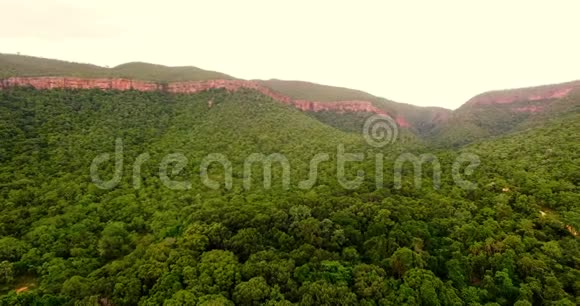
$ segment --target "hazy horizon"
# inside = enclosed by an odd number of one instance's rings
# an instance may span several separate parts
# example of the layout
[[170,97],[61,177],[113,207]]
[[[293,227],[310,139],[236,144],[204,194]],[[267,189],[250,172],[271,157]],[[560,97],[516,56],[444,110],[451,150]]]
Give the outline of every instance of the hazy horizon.
[[412,1],[401,3],[369,2],[348,4],[322,1],[317,3],[299,1],[283,4],[264,1],[194,3],[179,1],[164,1],[162,5],[132,1],[119,3],[108,0],[98,2],[62,0],[38,1],[29,0],[19,1],[8,0],[0,3],[0,9],[7,13],[0,21],[0,26],[11,30],[0,33],[1,52],[12,53],[113,67],[122,63],[139,61],[170,66],[192,66],[224,73],[243,79],[268,79],[297,80],[360,90],[398,102],[424,106],[437,106],[454,109],[481,92],[565,82],[580,79],[580,44],[574,40],[580,21],[575,16],[580,4],[572,1],[562,1],[554,4],[517,1],[506,3],[495,1],[474,4],[451,1],[436,3]]

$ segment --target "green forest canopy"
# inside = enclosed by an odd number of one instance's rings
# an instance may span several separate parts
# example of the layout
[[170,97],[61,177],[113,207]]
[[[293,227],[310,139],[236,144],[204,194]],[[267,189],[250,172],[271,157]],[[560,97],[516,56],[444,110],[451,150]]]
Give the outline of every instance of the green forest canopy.
[[[37,91],[23,88],[0,91],[0,305],[94,305],[100,304],[123,305],[295,305],[577,305],[580,301],[580,245],[572,230],[580,228],[580,161],[580,117],[575,113],[519,133],[479,142],[461,149],[433,149],[412,138],[383,149],[369,148],[359,134],[342,131],[252,91],[230,93],[218,89],[194,95],[86,90]],[[298,189],[295,183],[308,177],[309,160],[319,152],[335,152],[339,143],[352,152],[385,155],[385,188],[375,188],[374,159],[366,159],[347,170],[351,175],[362,169],[368,174],[359,189],[347,190],[336,181],[336,166],[332,161],[321,166],[318,184],[309,190]],[[254,152],[285,154],[292,165],[292,186],[286,191],[277,179],[269,190],[257,182],[248,191],[242,187],[244,158]],[[395,189],[392,180],[393,162],[400,153],[412,151],[437,155],[443,169],[441,189],[433,189],[431,170],[427,165],[421,188],[414,188],[411,167],[405,168],[402,189]],[[124,175],[120,185],[108,191],[96,188],[88,172],[92,159],[100,153],[113,152],[116,138],[124,139]],[[199,179],[199,164],[205,155],[217,152],[225,155],[233,162],[233,189],[205,187]],[[159,163],[169,153],[180,153],[188,158],[188,166],[177,176],[192,180],[190,190],[170,190],[158,179]],[[476,190],[464,190],[453,183],[450,166],[463,151],[479,155],[481,164],[469,179],[479,184]],[[131,174],[133,161],[142,153],[150,153],[150,161],[143,165],[141,188],[134,188]],[[224,178],[222,169],[210,168],[210,176],[218,181]],[[113,173],[113,163],[103,170],[103,176]],[[279,177],[281,169],[274,167],[274,178]]]

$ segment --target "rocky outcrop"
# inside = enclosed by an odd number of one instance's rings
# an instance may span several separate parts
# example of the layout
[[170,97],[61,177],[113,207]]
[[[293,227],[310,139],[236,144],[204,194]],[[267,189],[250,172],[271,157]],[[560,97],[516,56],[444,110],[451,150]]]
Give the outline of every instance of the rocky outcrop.
[[236,91],[242,89],[250,89],[258,91],[265,95],[270,97],[277,101],[287,104],[294,104],[295,101],[289,97],[278,93],[253,81],[239,80],[209,80],[207,81],[194,81],[176,82],[170,83],[165,86],[165,91],[172,93],[195,93],[212,89],[225,89],[229,91]]
[[378,114],[393,117],[397,123],[402,127],[410,127],[411,125],[402,117],[398,116],[394,117],[389,114],[385,111],[376,107],[369,101],[358,100],[334,102],[326,102],[303,100],[295,100],[293,102],[294,106],[301,110],[314,112],[327,111],[332,111],[340,113],[357,112],[365,112]]
[[101,89],[128,90],[151,91],[160,90],[161,86],[157,83],[144,81],[139,81],[127,79],[107,79],[103,78],[99,79],[91,79],[67,77],[13,77],[0,81],[0,87],[13,87],[17,86],[24,87],[32,87],[36,89],[56,89],[60,88],[77,89]]
[[[481,94],[469,100],[466,104],[470,106],[498,104],[506,104],[518,102],[537,101],[556,99],[562,98],[567,96],[575,89],[580,88],[580,81],[566,83],[527,88],[490,92]],[[536,110],[529,109],[528,111],[535,112]]]
[[0,81],[0,89],[12,87],[31,87],[42,90],[63,88],[70,89],[90,89],[113,90],[163,91],[176,94],[191,94],[212,89],[225,89],[229,91],[236,91],[242,89],[250,89],[255,90],[280,102],[291,105],[303,111],[317,112],[324,111],[331,111],[339,113],[356,112],[366,112],[393,117],[402,128],[411,126],[402,116],[393,116],[378,107],[374,106],[372,102],[359,100],[349,101],[322,102],[318,101],[296,100],[272,90],[254,81],[238,80],[217,80],[174,82],[166,84],[126,79],[90,79],[67,77],[13,77]]
[[342,101],[337,105],[333,105],[333,102],[326,102],[303,100],[295,100],[294,103],[296,107],[302,110],[307,111],[319,112],[322,111],[334,111],[343,113],[346,112],[371,112],[381,114],[388,114],[385,112],[375,107],[371,102],[367,101],[353,100],[355,101]]

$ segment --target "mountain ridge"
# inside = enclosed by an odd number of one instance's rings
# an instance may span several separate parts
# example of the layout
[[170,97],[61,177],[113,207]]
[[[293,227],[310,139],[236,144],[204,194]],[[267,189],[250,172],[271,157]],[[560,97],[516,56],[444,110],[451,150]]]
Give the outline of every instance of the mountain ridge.
[[[370,97],[365,105],[406,117],[414,127],[391,131],[360,130],[370,114],[324,110],[304,112],[267,95],[271,94],[292,104],[299,100],[318,101],[316,107],[349,107],[349,103],[323,102],[337,92],[332,88],[312,84],[312,91],[297,91],[305,97],[291,97],[286,90],[296,90],[295,83],[281,83],[286,94],[246,80],[150,81],[118,78],[56,77],[7,77],[0,85],[0,118],[0,305],[418,305],[579,305],[578,234],[580,227],[580,117],[580,92],[574,91],[562,98],[502,104],[483,104],[453,112],[434,108],[426,109]],[[424,134],[443,126],[435,122],[447,122],[443,127],[468,136],[482,136],[464,147],[435,147],[430,138],[418,139],[414,129]],[[511,108],[542,107],[542,112],[511,112]],[[128,70],[142,68],[156,76],[154,67],[133,63]],[[340,97],[356,102],[359,93],[346,94]]]
[[[242,80],[220,72],[206,70],[193,66],[168,66],[137,61],[120,64],[111,68],[85,63],[78,63],[32,56],[0,53],[0,78],[17,77],[63,76],[72,77],[77,76],[83,72],[71,72],[64,69],[54,69],[59,65],[71,68],[79,68],[92,69],[96,72],[89,78],[125,78],[138,80],[164,82],[187,81],[219,79]],[[372,101],[377,100],[384,100],[394,103],[409,105],[420,108],[430,109],[453,110],[442,107],[434,106],[419,106],[385,99],[360,90],[321,84],[306,81],[273,79],[266,80],[255,79],[247,81],[256,82],[297,100],[307,100],[323,102],[330,102],[360,100]],[[469,105],[490,104],[501,104],[513,102],[530,101],[565,97],[573,90],[580,87],[580,80],[568,82],[499,90],[492,90],[475,95],[453,111]],[[312,95],[313,88],[319,91],[325,89],[332,92],[333,97],[320,96],[320,93]],[[31,62],[26,65],[34,64],[37,71],[27,71],[22,68],[24,62]],[[153,75],[149,71],[137,74],[135,70],[146,70],[149,69],[162,70],[161,74]],[[188,70],[202,75],[180,75],[175,71]],[[50,72],[45,72],[42,64],[37,66],[38,62],[49,63],[45,68],[51,68]],[[113,72],[105,75],[103,71]]]
[[462,107],[478,105],[499,104],[507,104],[515,102],[536,101],[562,98],[567,96],[574,90],[580,88],[580,80],[575,81],[528,87],[490,91],[479,94],[475,96],[463,104],[460,108]]
[[[475,139],[502,134],[529,122],[539,122],[541,118],[554,116],[565,111],[575,111],[574,107],[580,100],[575,98],[575,92],[580,91],[580,81],[513,89],[484,92],[475,96],[455,110],[438,107],[426,107],[392,101],[355,89],[325,85],[304,81],[289,81],[276,79],[264,80],[243,80],[221,73],[190,66],[184,67],[171,67],[141,62],[130,62],[110,68],[35,57],[0,53],[0,79],[6,88],[11,82],[40,89],[57,88],[88,88],[149,91],[158,90],[179,93],[193,93],[214,88],[224,88],[231,91],[246,88],[256,90],[276,100],[304,111],[316,114],[318,120],[344,130],[359,131],[369,114],[388,115],[394,119],[400,127],[410,129],[420,137],[430,140],[464,144],[467,139]],[[458,132],[462,141],[452,140]],[[342,117],[347,112],[361,115]]]
[[4,78],[17,76],[28,77],[51,76],[86,77],[91,78],[129,78],[150,81],[179,81],[194,80],[217,79],[236,79],[226,74],[219,72],[207,70],[192,66],[185,66],[173,67],[142,62],[130,62],[118,65],[111,68],[85,63],[79,63],[53,59],[32,56],[0,53],[0,78]]
[[108,79],[103,78],[99,79],[59,77],[12,77],[0,81],[0,89],[6,89],[12,87],[32,87],[36,89],[86,89],[119,90],[160,91],[171,93],[196,93],[212,89],[225,89],[229,91],[236,91],[243,88],[256,90],[263,94],[272,98],[277,101],[291,105],[303,111],[320,112],[320,111],[351,112],[363,112],[389,116],[393,117],[401,127],[410,127],[410,124],[402,117],[390,114],[383,110],[373,106],[371,102],[359,100],[330,102],[325,102],[305,100],[295,100],[289,97],[274,91],[253,81],[237,80],[216,80],[161,83],[146,81],[139,81],[127,79],[116,79],[112,78]]

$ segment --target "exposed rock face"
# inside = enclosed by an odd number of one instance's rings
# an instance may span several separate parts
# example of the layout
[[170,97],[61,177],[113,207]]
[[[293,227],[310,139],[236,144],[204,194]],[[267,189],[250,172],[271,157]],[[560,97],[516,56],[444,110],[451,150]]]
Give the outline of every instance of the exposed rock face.
[[[387,112],[374,106],[370,101],[357,100],[347,101],[340,101],[339,103],[333,102],[326,102],[303,100],[295,100],[293,102],[294,106],[301,110],[314,112],[327,111],[332,111],[340,113],[355,112],[367,112],[381,115],[390,116]],[[393,119],[402,127],[408,127],[412,126],[402,117],[398,116]]]
[[256,90],[267,96],[268,96],[280,102],[288,104],[294,104],[295,101],[284,95],[278,93],[253,81],[239,80],[210,80],[206,81],[195,81],[177,82],[169,83],[164,90],[171,93],[195,93],[211,89],[225,89],[231,91],[236,91],[242,89],[249,89]]
[[125,79],[90,79],[67,77],[13,77],[1,81],[0,87],[12,87],[17,86],[32,87],[36,89],[55,89],[59,88],[80,89],[103,89],[128,90],[153,91],[161,89],[160,85],[153,82],[140,81]]
[[[466,104],[472,106],[479,105],[502,104],[507,104],[517,102],[535,101],[555,99],[566,97],[573,90],[580,87],[580,81],[573,82],[553,85],[551,85],[502,91],[490,92],[481,94],[469,100]],[[529,109],[530,113],[537,111]]]
[[[255,90],[280,102],[291,105],[303,111],[319,112],[322,111],[332,111],[340,113],[353,112],[367,112],[381,115],[390,116],[387,112],[374,106],[370,101],[362,101],[360,100],[348,101],[325,102],[301,100],[295,100],[287,96],[283,95],[253,81],[239,80],[219,80],[174,82],[163,85],[153,82],[141,81],[125,79],[89,79],[66,77],[13,77],[0,81],[0,89],[5,88],[18,86],[25,87],[32,87],[36,89],[55,89],[59,88],[78,89],[93,89],[112,90],[165,91],[171,93],[181,93],[190,94],[213,89],[225,89],[229,91],[236,91],[242,89],[250,89]],[[411,125],[403,117],[399,116],[395,117],[392,116],[401,127],[410,127]]]
[[381,114],[386,114],[386,112],[375,107],[371,102],[367,101],[353,100],[355,101],[341,101],[340,105],[334,106],[332,102],[324,102],[304,100],[295,100],[294,103],[296,107],[302,110],[307,111],[305,110],[316,112],[323,111],[327,111],[331,110],[339,112],[371,112]]
[[236,91],[242,88],[257,89],[258,85],[253,82],[249,81],[237,80],[210,80],[206,81],[193,81],[179,82],[169,83],[166,87],[166,91],[173,93],[195,93],[211,89],[215,89],[219,88],[224,89],[231,91]]

